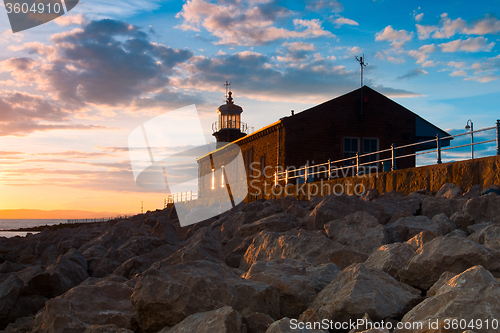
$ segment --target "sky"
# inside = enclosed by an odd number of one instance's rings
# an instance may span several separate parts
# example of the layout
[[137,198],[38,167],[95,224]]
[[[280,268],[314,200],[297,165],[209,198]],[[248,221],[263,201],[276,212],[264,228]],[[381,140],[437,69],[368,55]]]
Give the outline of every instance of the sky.
[[[166,191],[139,188],[135,183],[129,158],[128,137],[133,130],[154,117],[176,109],[194,104],[198,111],[206,140],[213,141],[211,124],[217,120],[216,108],[224,101],[225,81],[230,81],[235,103],[243,107],[242,120],[256,130],[290,114],[290,110],[300,111],[356,89],[360,86],[360,66],[354,57],[365,55],[364,84],[382,93],[451,134],[464,133],[467,120],[472,119],[475,129],[494,126],[499,115],[500,93],[500,8],[497,1],[424,1],[370,0],[348,1],[198,0],[178,1],[82,0],[72,11],[48,23],[17,33],[12,32],[4,5],[0,5],[0,177],[0,209],[71,209],[127,213],[140,212],[142,201],[145,210],[162,209]],[[444,162],[470,157],[470,148],[443,153]],[[495,147],[491,144],[476,147],[475,157],[493,155]],[[435,155],[429,154],[418,159],[419,164],[435,163]],[[477,140],[494,139],[494,133],[490,131],[477,135]],[[454,144],[468,143],[470,136],[455,139]]]

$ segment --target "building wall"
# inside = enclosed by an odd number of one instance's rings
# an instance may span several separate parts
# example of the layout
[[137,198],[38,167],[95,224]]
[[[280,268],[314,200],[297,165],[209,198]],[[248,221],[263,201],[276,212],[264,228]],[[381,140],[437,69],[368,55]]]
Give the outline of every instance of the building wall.
[[[337,160],[343,159],[343,141],[345,137],[360,137],[360,152],[363,153],[363,138],[379,138],[379,150],[389,149],[392,143],[401,146],[415,142],[415,114],[395,102],[365,86],[363,90],[363,110],[361,110],[361,90],[357,90],[294,115],[282,119],[286,133],[286,153],[287,158],[285,162],[287,166],[303,166],[307,162],[311,164],[327,163],[328,159]],[[398,160],[399,168],[415,167],[415,158],[412,157]],[[413,153],[413,148],[397,152],[401,155]],[[390,152],[379,154],[379,158],[390,158]]]

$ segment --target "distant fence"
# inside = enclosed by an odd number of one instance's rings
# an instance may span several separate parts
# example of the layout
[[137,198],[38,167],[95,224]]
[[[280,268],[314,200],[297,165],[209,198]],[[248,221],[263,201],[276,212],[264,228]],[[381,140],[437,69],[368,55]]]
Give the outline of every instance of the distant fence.
[[[391,148],[360,155],[359,151],[354,157],[333,161],[329,160],[325,163],[313,165],[305,165],[304,167],[291,169],[288,167],[283,171],[274,173],[274,185],[284,182],[287,186],[290,180],[295,179],[304,183],[314,181],[314,175],[325,175],[327,179],[332,179],[332,174],[336,171],[347,169],[348,170],[353,170],[354,174],[359,175],[366,171],[370,172],[372,168],[378,168],[378,163],[383,162],[383,171],[393,171],[397,169],[397,159],[399,159],[431,153],[436,153],[437,160],[437,164],[442,164],[442,152],[448,150],[471,146],[473,155],[473,147],[477,145],[496,142],[496,154],[500,156],[500,120],[497,121],[495,126],[445,137],[439,137],[437,134],[435,139],[415,143],[401,146],[396,146],[392,144]],[[447,148],[441,148],[441,141],[446,140],[465,135],[471,135],[471,143]],[[396,151],[406,148],[425,144],[429,145],[435,143],[436,149],[398,156]],[[496,138],[479,142],[473,142],[473,133],[496,130]],[[383,159],[373,159],[373,157],[378,158],[378,154],[390,152],[391,157]],[[360,163],[361,159],[370,161],[364,163]],[[345,166],[337,167],[336,165],[341,163]]]
[[80,219],[67,219],[67,223],[89,223],[100,222],[104,222],[115,219],[126,219],[128,218],[127,215],[120,215],[116,217],[100,218]]
[[186,192],[182,192],[169,195],[164,201],[164,208],[177,202],[185,202],[195,200],[197,199],[197,193],[193,193],[193,191],[184,191]]

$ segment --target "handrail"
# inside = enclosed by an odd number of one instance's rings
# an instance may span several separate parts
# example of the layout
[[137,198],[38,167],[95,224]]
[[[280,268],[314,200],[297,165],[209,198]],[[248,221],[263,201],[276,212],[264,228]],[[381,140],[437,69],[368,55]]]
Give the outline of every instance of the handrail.
[[[333,161],[329,160],[324,163],[313,165],[306,165],[300,168],[294,168],[290,171],[290,167],[286,167],[285,171],[275,172],[275,186],[278,181],[285,180],[288,184],[288,180],[296,178],[304,178],[304,182],[308,181],[307,177],[314,175],[327,173],[329,179],[331,176],[331,168],[335,166],[335,170],[354,169],[358,175],[360,171],[359,168],[368,165],[374,165],[382,162],[391,161],[391,170],[396,170],[396,160],[409,157],[422,155],[437,152],[438,159],[436,163],[441,163],[441,153],[442,151],[484,144],[493,142],[497,142],[497,155],[500,155],[500,120],[497,121],[495,126],[444,137],[440,137],[436,134],[436,138],[424,141],[398,146],[393,145],[391,148],[368,153],[361,155],[357,152],[356,156]],[[487,131],[496,129],[496,139],[487,140],[479,142],[472,142],[468,144],[445,148],[441,148],[440,141]],[[432,142],[436,142],[436,147],[427,151],[412,153],[397,157],[396,150],[411,147]],[[392,152],[393,157],[360,163],[360,160],[365,157],[386,152]],[[335,165],[347,161],[355,161],[352,165],[348,166],[338,167]],[[328,166],[327,170],[313,171],[309,172],[310,169],[319,168],[317,167]],[[296,174],[302,170],[302,174]]]

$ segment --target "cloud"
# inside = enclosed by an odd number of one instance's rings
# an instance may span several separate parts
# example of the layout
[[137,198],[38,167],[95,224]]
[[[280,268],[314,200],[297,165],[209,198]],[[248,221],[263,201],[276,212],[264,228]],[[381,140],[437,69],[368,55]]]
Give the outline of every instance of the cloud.
[[66,129],[78,130],[101,129],[105,129],[108,127],[97,125],[92,125],[70,124],[69,114],[56,105],[45,100],[42,96],[21,92],[14,91],[14,92],[5,91],[0,93],[0,110],[3,110],[0,114],[0,136],[5,136],[9,135],[16,136],[23,136],[36,131],[42,131]]
[[333,37],[332,33],[323,29],[318,19],[293,19],[294,30],[288,30],[276,24],[291,15],[291,11],[279,5],[277,1],[268,1],[256,4],[237,1],[224,3],[220,5],[203,0],[189,0],[183,5],[182,10],[176,17],[185,20],[177,28],[184,30],[198,30],[202,27],[219,39],[215,44],[238,45],[245,45],[249,46],[266,44],[278,40],[288,38],[314,38],[323,36],[328,37]]
[[485,18],[474,21],[471,26],[465,28],[464,32],[465,34],[474,35],[496,34],[496,33],[500,32],[500,20],[495,17],[487,14]]
[[175,49],[149,41],[148,35],[139,28],[122,21],[106,19],[91,22],[81,28],[53,35],[51,39],[53,45],[48,46],[40,43],[27,43],[12,49],[22,51],[39,56],[37,60],[26,58],[14,58],[0,63],[0,69],[7,70],[18,80],[36,84],[39,89],[52,95],[54,100],[64,103],[66,108],[76,110],[89,106],[126,106],[143,103],[146,97],[148,101],[155,100],[157,104],[174,107],[199,102],[200,98],[190,97],[182,93],[177,94],[165,88],[169,83],[169,77],[175,73],[173,68],[193,57],[193,52],[183,49]]
[[343,17],[339,17],[334,19],[332,17],[332,22],[338,26],[344,25],[348,25],[359,26],[359,22],[358,24],[356,21]]
[[436,48],[434,44],[427,44],[429,45],[424,45],[419,48],[418,50],[414,50],[408,51],[408,54],[418,60],[417,61],[416,63],[421,64],[425,62],[429,53],[435,52]]
[[489,53],[495,44],[494,42],[488,43],[488,39],[484,37],[480,37],[472,38],[472,37],[465,40],[457,40],[446,43],[443,43],[438,45],[442,50],[442,52],[455,52],[459,51],[470,52],[479,52],[483,51]]
[[397,80],[402,80],[415,78],[420,76],[427,75],[428,73],[428,72],[422,69],[418,68],[413,70],[412,70],[405,74],[401,76],[397,77]]
[[428,39],[432,33],[438,29],[436,26],[424,25],[416,24],[418,38],[421,40]]
[[281,45],[287,47],[287,52],[285,56],[276,56],[277,61],[293,63],[300,62],[310,59],[308,55],[316,50],[315,45],[301,42],[297,42],[289,43],[286,42]]
[[84,159],[95,158],[99,158],[112,156],[114,155],[110,153],[100,152],[86,152],[72,150],[70,151],[56,152],[40,153],[36,153],[31,155],[44,156],[59,156],[69,158]]
[[457,34],[472,35],[476,35],[497,34],[500,30],[500,20],[493,16],[487,15],[483,18],[470,23],[460,18],[453,20],[449,18],[447,13],[443,13],[441,16],[441,20],[437,26],[429,25],[416,25],[419,39],[427,39],[432,35],[433,38],[441,39],[450,38]]
[[376,34],[375,41],[392,41],[391,45],[395,48],[399,48],[412,39],[414,33],[409,33],[405,30],[394,30],[390,24],[380,32]]
[[449,74],[451,76],[467,76],[467,73],[463,70],[456,70]]
[[69,15],[64,15],[57,18],[53,21],[55,23],[60,26],[79,25],[85,25],[88,21],[88,20],[84,14],[80,13],[79,14]]
[[483,83],[487,83],[493,81],[499,80],[500,78],[500,76],[496,75],[485,75],[483,76],[477,76],[465,78],[464,80],[468,80],[477,81]]
[[415,12],[414,18],[416,22],[421,22],[423,20],[424,14],[425,13],[416,14]]
[[448,66],[458,68],[463,68],[465,66],[465,62],[461,61],[462,62],[449,61],[447,64]]
[[322,11],[326,10],[337,13],[342,12],[344,9],[343,5],[339,1],[333,0],[334,1],[322,0],[309,0],[311,1],[307,1],[307,3],[306,10],[313,11]]

